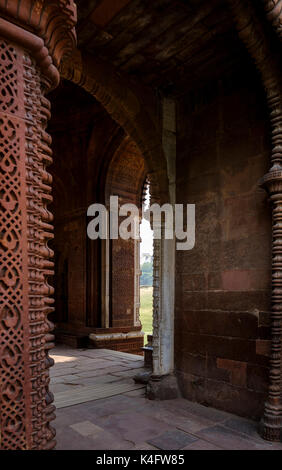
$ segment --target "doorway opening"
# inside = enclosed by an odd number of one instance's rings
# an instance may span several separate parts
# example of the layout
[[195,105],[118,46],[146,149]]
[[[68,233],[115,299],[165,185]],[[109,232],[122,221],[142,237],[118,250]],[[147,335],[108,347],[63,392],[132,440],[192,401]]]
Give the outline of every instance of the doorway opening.
[[[142,216],[140,227],[140,264],[141,272],[139,290],[140,288],[140,319],[144,336],[145,347],[143,348],[145,364],[148,367],[152,367],[153,335],[153,231],[149,220]],[[143,214],[149,207],[151,198],[150,189],[150,182],[147,176],[143,186],[142,197]]]
[[87,235],[87,209],[93,203],[103,204],[109,211],[110,196],[118,196],[119,205],[131,203],[137,206],[141,220],[144,187],[148,188],[148,184],[144,184],[148,172],[144,158],[137,146],[124,131],[111,118],[101,105],[90,95],[79,87],[64,80],[59,88],[50,95],[53,108],[49,131],[53,140],[54,163],[51,168],[53,179],[53,207],[55,235],[52,249],[55,254],[55,310],[51,319],[55,325],[56,342],[78,348],[105,348],[126,353],[143,355],[144,337],[140,320],[140,240],[124,239],[102,239],[91,240]]
[[133,377],[143,370],[144,364],[143,352],[144,340],[139,310],[140,268],[140,240],[106,239],[91,240],[87,235],[87,209],[93,203],[103,204],[108,209],[111,196],[118,196],[120,204],[131,203],[138,207],[141,219],[144,184],[148,172],[145,161],[136,144],[111,118],[98,101],[81,88],[64,80],[50,96],[53,110],[49,128],[53,143],[53,163],[50,169],[53,179],[53,201],[51,209],[54,215],[54,240],[52,246],[55,256],[55,276],[54,281],[55,307],[50,319],[54,324],[56,347],[51,353],[56,365],[50,370],[51,380],[51,390],[54,394],[58,415],[61,409],[131,392],[145,394],[145,385],[135,383]]

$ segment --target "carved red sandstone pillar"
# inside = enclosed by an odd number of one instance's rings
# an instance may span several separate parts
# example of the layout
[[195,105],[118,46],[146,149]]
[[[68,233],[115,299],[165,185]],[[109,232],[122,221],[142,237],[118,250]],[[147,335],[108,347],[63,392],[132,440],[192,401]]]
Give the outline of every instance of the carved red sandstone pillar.
[[50,423],[54,418],[53,396],[49,391],[49,367],[53,364],[47,353],[52,346],[51,325],[47,317],[52,308],[52,289],[48,282],[48,277],[53,274],[52,253],[48,246],[48,240],[52,238],[52,215],[46,207],[52,198],[51,189],[52,178],[46,169],[52,161],[51,140],[45,130],[50,114],[50,104],[44,95],[51,88],[57,85],[59,80],[58,66],[63,55],[74,47],[75,37],[74,28],[76,11],[72,0],[44,1],[21,0],[0,1],[0,204],[1,210],[0,261],[1,265],[0,278],[1,299],[0,308],[0,448],[4,450],[19,449],[49,449],[55,446],[54,433]]
[[[253,58],[260,73],[266,93],[272,130],[272,141],[271,164],[270,170],[262,179],[260,183],[268,192],[272,205],[272,225],[273,229],[272,250],[272,298],[271,321],[271,351],[269,367],[269,388],[264,415],[261,425],[261,434],[266,440],[279,441],[282,437],[282,353],[282,104],[281,61],[280,51],[276,52],[276,48],[272,48],[271,43],[265,32],[263,25],[258,18],[252,2],[244,0],[228,0],[235,20],[239,35]],[[281,0],[265,0],[268,15],[281,38]]]
[[265,5],[265,8],[267,15],[268,18],[272,23],[275,29],[281,41],[282,37],[282,0],[263,0]]
[[271,322],[271,351],[269,368],[269,388],[268,397],[265,406],[265,411],[261,429],[263,437],[268,440],[278,441],[282,440],[282,351],[282,97],[281,88],[277,87],[275,80],[269,82],[269,86],[267,92],[272,128],[272,150],[271,161],[272,165],[269,171],[261,180],[261,184],[268,192],[272,206],[272,299]]

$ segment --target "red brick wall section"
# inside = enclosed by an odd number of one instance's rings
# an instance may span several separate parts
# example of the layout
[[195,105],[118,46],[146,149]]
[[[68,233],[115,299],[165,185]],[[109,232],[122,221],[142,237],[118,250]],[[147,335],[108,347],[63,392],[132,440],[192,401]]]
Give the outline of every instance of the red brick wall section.
[[112,241],[111,260],[111,309],[112,327],[133,326],[134,324],[134,240],[124,240],[120,239]]
[[[86,326],[86,234],[87,192],[87,149],[93,125],[93,116],[97,112],[94,100],[81,90],[73,86],[64,86],[51,97],[53,104],[53,115],[50,126],[53,142],[54,162],[51,168],[53,179],[53,189],[54,201],[53,205],[55,234],[54,243],[54,249],[56,257],[55,276],[55,293],[56,305],[54,320],[56,322],[68,321],[72,324]],[[68,96],[72,96],[72,105],[68,104]],[[64,113],[67,107],[69,114]]]
[[[134,326],[134,282],[135,284],[134,240],[124,240],[120,238],[117,240],[112,240],[111,245],[111,289],[110,293],[111,301],[111,318],[113,327],[119,327]],[[120,204],[132,203],[140,207],[142,196],[142,190],[147,171],[144,159],[134,142],[130,139],[127,136],[115,153],[109,166],[106,182],[106,200],[108,204],[110,195],[118,195]]]
[[[72,84],[63,83],[61,87],[52,94],[53,112],[50,128],[53,140],[54,162],[51,168],[54,184],[54,199],[53,208],[55,219],[55,230],[54,249],[56,256],[56,266],[55,289],[56,307],[54,321],[67,329],[75,327],[77,331],[87,326],[100,327],[100,293],[101,287],[97,280],[97,289],[88,303],[88,277],[101,276],[101,265],[97,255],[92,267],[96,272],[89,273],[90,266],[86,263],[89,256],[87,243],[86,226],[87,220],[86,215],[88,205],[98,201],[102,203],[109,202],[110,195],[119,195],[122,203],[131,202],[140,206],[142,189],[146,173],[144,158],[135,144],[128,136],[113,141],[113,145],[108,148],[112,138],[118,128],[96,100],[83,90]],[[132,240],[127,241],[119,239],[111,242],[111,292],[110,290],[112,327],[134,327],[134,244]],[[97,241],[88,241],[93,246]],[[70,106],[69,96],[73,98]],[[64,113],[68,107],[68,114]]]
[[271,218],[266,194],[258,186],[258,181],[267,170],[269,162],[270,144],[267,138],[266,112],[263,93],[258,84],[258,78],[250,72],[250,82],[243,81],[236,74],[220,83],[214,83],[208,88],[185,98],[178,108],[177,203],[196,203],[196,244],[193,251],[176,253],[176,285],[175,350],[176,370],[184,397],[238,414],[257,418],[261,417],[267,389],[268,359],[270,340],[269,324],[271,273]]

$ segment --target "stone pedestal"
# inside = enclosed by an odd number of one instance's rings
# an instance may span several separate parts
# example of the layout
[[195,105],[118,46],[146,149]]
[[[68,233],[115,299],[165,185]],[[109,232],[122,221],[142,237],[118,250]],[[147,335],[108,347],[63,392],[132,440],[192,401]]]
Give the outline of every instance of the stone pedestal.
[[150,369],[154,368],[153,367],[153,345],[152,347],[153,340],[153,336],[151,335],[147,335],[148,341],[148,342],[142,349],[144,353],[144,367]]
[[144,333],[141,331],[136,329],[135,331],[124,331],[117,332],[114,328],[110,328],[102,332],[95,331],[97,332],[89,334],[90,346],[96,348],[109,349],[128,353],[142,355],[142,351],[144,342]]
[[160,377],[152,376],[151,377],[147,387],[146,395],[148,399],[155,400],[164,400],[175,399],[179,397],[179,391],[177,382],[176,377],[172,374],[161,376]]

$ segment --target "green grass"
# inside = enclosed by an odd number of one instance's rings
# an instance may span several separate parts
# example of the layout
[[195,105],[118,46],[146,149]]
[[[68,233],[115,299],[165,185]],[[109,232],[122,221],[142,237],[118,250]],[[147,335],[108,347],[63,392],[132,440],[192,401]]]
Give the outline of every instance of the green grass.
[[153,307],[153,298],[152,296],[153,292],[153,288],[151,287],[141,287],[140,292],[140,318],[142,326],[142,330],[144,331],[145,335],[144,339],[144,343],[147,344],[147,334],[152,334]]

